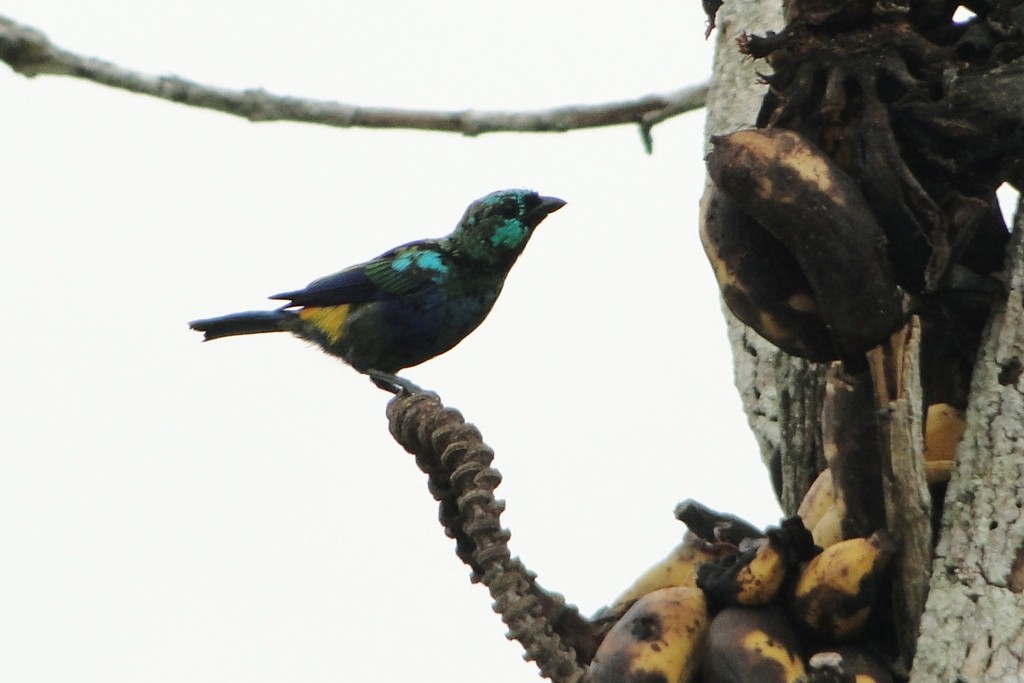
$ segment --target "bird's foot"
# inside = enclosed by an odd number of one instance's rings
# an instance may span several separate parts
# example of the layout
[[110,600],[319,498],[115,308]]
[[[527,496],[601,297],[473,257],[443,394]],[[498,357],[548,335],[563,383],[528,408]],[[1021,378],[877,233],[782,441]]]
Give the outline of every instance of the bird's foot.
[[378,387],[393,394],[415,394],[424,393],[425,390],[408,380],[394,374],[372,369],[368,369],[365,374],[370,377],[371,381]]

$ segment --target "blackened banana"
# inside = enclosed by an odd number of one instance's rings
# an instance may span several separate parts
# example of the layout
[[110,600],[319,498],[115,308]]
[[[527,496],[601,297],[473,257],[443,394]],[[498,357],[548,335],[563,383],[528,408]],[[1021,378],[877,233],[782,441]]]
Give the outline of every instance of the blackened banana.
[[838,358],[827,328],[819,313],[810,285],[796,261],[783,244],[718,189],[710,187],[701,206],[700,236],[726,305],[739,320],[786,353],[818,362],[826,362]]
[[835,363],[827,370],[821,415],[823,451],[832,473],[833,495],[842,539],[865,537],[886,524],[885,502],[882,493],[882,466],[876,406],[872,384],[868,375],[847,373],[842,364]]
[[709,172],[716,186],[785,245],[809,283],[821,315],[842,358],[855,367],[863,367],[863,353],[882,343],[903,324],[902,301],[887,256],[885,236],[855,181],[816,146],[793,131],[778,129],[744,130],[711,139],[715,147],[707,159]]
[[703,683],[793,683],[806,673],[800,654],[800,641],[780,607],[774,605],[762,607],[732,607],[724,609],[712,619],[705,648],[703,675]]

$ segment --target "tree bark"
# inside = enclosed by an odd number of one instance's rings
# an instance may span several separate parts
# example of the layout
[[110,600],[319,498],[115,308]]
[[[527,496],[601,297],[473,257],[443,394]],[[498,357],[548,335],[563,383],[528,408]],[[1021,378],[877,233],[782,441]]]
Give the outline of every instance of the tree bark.
[[1007,263],[1008,300],[994,309],[973,376],[966,432],[957,452],[956,467],[948,489],[927,603],[911,677],[912,683],[1021,681],[1024,676],[1024,471],[1024,380],[1021,372],[1024,355],[1024,221],[1019,207]]

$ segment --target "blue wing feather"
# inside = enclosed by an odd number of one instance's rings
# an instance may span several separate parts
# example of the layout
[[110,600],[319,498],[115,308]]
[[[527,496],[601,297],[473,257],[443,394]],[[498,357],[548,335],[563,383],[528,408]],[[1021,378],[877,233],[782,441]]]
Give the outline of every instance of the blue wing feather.
[[396,247],[370,261],[315,280],[303,289],[274,295],[269,299],[290,301],[283,308],[302,306],[331,306],[383,300],[406,295],[442,283],[448,271],[443,252],[435,241],[419,241]]
[[378,298],[379,289],[369,278],[360,265],[316,280],[303,289],[274,295],[268,298],[275,300],[286,300],[290,302],[286,307],[299,306],[329,306],[370,301]]

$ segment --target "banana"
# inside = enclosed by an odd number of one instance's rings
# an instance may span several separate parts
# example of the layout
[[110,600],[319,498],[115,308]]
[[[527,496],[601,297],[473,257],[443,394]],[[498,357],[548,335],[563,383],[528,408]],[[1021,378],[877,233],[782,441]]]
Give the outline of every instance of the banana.
[[717,561],[726,556],[734,555],[737,551],[734,545],[723,543],[712,543],[704,540],[691,531],[686,531],[682,541],[669,555],[646,570],[635,580],[633,584],[614,600],[612,604],[598,612],[593,619],[597,621],[617,620],[641,597],[658,589],[677,586],[684,587],[696,587],[697,568],[703,563]]
[[697,586],[703,590],[713,605],[735,605],[748,606],[763,605],[774,599],[779,592],[791,566],[795,567],[820,552],[813,542],[811,534],[797,515],[782,521],[779,527],[768,528],[764,536],[746,539],[739,544],[739,555],[725,557],[717,562],[707,562],[697,569]]
[[864,352],[886,341],[903,323],[902,301],[888,258],[885,235],[871,211],[856,181],[816,146],[796,132],[777,128],[741,131],[711,138],[714,148],[706,162],[715,185],[784,245],[802,271],[833,343],[845,361],[856,367],[864,367]]
[[703,683],[793,683],[805,674],[805,667],[800,655],[800,640],[778,606],[756,607],[730,607],[721,611],[712,619],[704,652]]
[[595,683],[688,683],[699,665],[709,624],[706,602],[703,594],[699,589],[687,587],[670,587],[648,593],[638,600],[608,632],[597,651],[590,668],[591,680]]
[[842,525],[845,512],[845,503],[841,498],[837,498],[831,468],[825,468],[818,476],[811,485],[800,504],[797,514],[803,521],[806,528],[811,531],[813,542],[821,548],[826,548],[842,540]]
[[684,523],[691,532],[708,541],[727,543],[737,547],[744,539],[765,536],[760,529],[744,519],[732,514],[714,510],[693,499],[687,499],[677,504],[674,510],[674,517]]
[[954,464],[954,460],[933,460],[925,462],[925,473],[926,483],[930,486],[949,482]]
[[816,478],[805,494],[796,513],[803,521],[806,528],[812,531],[818,523],[827,513],[834,503],[832,475],[831,470],[826,467]]
[[951,405],[943,403],[939,403],[928,406],[925,419],[924,456],[927,461],[954,461],[957,447],[963,436],[966,425],[963,412]]
[[793,257],[781,243],[718,189],[711,187],[701,203],[700,237],[726,305],[739,320],[788,354],[824,363],[838,357],[807,281]]
[[814,543],[821,548],[827,548],[843,540],[842,527],[845,509],[841,501],[836,501],[826,512],[811,531]]
[[786,559],[779,542],[769,537],[754,539],[740,547],[740,553],[734,557],[727,557],[715,563],[705,563],[697,569],[697,586],[703,590],[708,597],[721,604],[734,605],[761,605],[767,603],[778,593],[786,574]]
[[868,619],[873,601],[883,574],[896,549],[895,542],[885,531],[877,531],[869,538],[848,539],[830,546],[808,562],[799,577],[794,588],[790,609],[794,618],[818,638],[828,641],[848,640],[860,634]]

